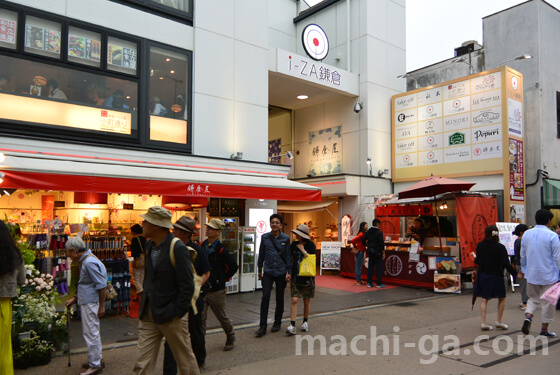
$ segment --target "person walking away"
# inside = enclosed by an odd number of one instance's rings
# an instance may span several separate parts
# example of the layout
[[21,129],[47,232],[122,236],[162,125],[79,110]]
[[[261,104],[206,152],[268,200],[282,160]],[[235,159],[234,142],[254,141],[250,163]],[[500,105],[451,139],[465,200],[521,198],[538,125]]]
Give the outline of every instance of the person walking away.
[[208,238],[200,245],[206,252],[211,269],[208,292],[205,296],[202,317],[202,330],[206,335],[206,327],[208,308],[211,308],[214,314],[220,323],[226,335],[226,342],[223,349],[225,351],[229,351],[233,350],[236,339],[234,329],[232,324],[226,313],[226,282],[237,272],[238,266],[235,260],[230,254],[227,248],[219,241],[219,237],[225,224],[221,219],[212,218],[206,225],[206,233]]
[[364,236],[368,228],[367,222],[361,222],[359,227],[359,231],[357,235],[351,240],[351,243],[356,250],[358,251],[355,255],[355,273],[356,285],[362,285],[366,283],[361,279],[361,274],[365,251],[366,253],[366,246],[362,242]]
[[[518,236],[514,243],[514,249],[515,259],[514,261],[516,270],[519,271],[521,270],[521,243],[524,232],[528,230],[528,226],[524,224],[518,224],[512,234]],[[527,283],[525,278],[521,279],[517,279],[521,290],[521,301],[520,306],[521,310],[526,310],[528,298],[527,293]]]
[[369,259],[368,263],[367,284],[367,288],[373,287],[372,279],[374,266],[376,270],[377,282],[377,288],[384,288],[385,286],[382,282],[382,265],[384,249],[384,237],[382,232],[379,228],[380,220],[375,218],[372,222],[372,227],[368,229],[361,242],[366,246],[366,252]]
[[498,228],[494,225],[489,225],[485,230],[485,236],[484,240],[477,244],[475,264],[478,265],[474,296],[482,299],[480,311],[482,321],[481,326],[481,330],[492,330],[493,326],[486,324],[486,317],[488,301],[494,298],[498,298],[498,309],[497,320],[495,323],[496,328],[501,329],[509,329],[508,325],[503,323],[502,319],[506,301],[506,290],[504,280],[504,269],[507,269],[512,276],[516,277],[518,273],[509,262],[507,250],[503,244],[499,243],[499,233]]
[[296,239],[290,246],[292,258],[291,274],[293,275],[290,285],[291,293],[291,324],[287,329],[286,333],[292,335],[296,335],[296,321],[298,304],[300,299],[303,298],[304,306],[304,312],[303,323],[301,327],[301,331],[305,332],[309,331],[310,299],[314,298],[315,290],[315,277],[309,276],[298,276],[300,263],[311,254],[316,254],[316,249],[315,245],[311,240],[309,236],[309,228],[303,224],[299,224],[297,229],[291,231],[296,235]]
[[276,305],[273,325],[270,332],[278,332],[281,328],[281,323],[284,307],[284,292],[286,285],[291,279],[291,269],[292,265],[290,247],[290,240],[289,236],[282,232],[283,217],[279,214],[272,214],[270,218],[271,231],[262,235],[260,244],[258,260],[258,279],[262,281],[262,294],[259,329],[255,333],[256,337],[261,337],[265,335],[267,331],[267,326],[269,306],[273,284],[276,284]]
[[143,290],[144,277],[145,269],[145,257],[144,250],[146,243],[146,238],[142,234],[142,227],[138,224],[136,224],[131,227],[131,231],[133,236],[131,240],[131,255],[134,259],[132,265],[133,279],[135,287],[137,292],[134,301],[138,301],[142,294]]
[[66,256],[74,262],[79,262],[79,276],[76,295],[65,303],[67,309],[76,303],[80,309],[80,314],[84,339],[86,343],[88,351],[88,361],[81,366],[87,369],[80,375],[90,375],[100,373],[105,365],[102,356],[102,346],[100,334],[100,323],[99,318],[105,315],[105,310],[104,306],[107,283],[107,273],[104,265],[91,251],[87,249],[81,238],[73,237],[66,242],[65,247]]
[[24,285],[26,280],[24,262],[22,255],[4,222],[0,220],[0,374],[5,375],[13,375],[13,359],[11,335],[12,329],[12,298],[17,296],[17,285]]
[[536,311],[541,307],[541,330],[540,335],[548,337],[555,337],[556,334],[547,330],[550,323],[554,322],[555,306],[543,300],[539,300],[541,295],[559,280],[560,260],[560,241],[557,233],[549,229],[553,216],[552,212],[546,209],[539,209],[535,215],[535,220],[537,225],[533,228],[526,231],[523,235],[521,246],[521,271],[527,281],[527,294],[529,298],[521,331],[525,334],[529,334],[533,316]]
[[[196,302],[197,311],[195,312],[192,305],[188,313],[188,326],[192,348],[200,370],[202,371],[206,358],[205,337],[202,328],[202,314],[204,302],[204,296],[208,290],[208,286],[206,283],[210,275],[210,265],[206,254],[200,246],[192,241],[192,235],[197,232],[195,228],[196,224],[195,220],[186,216],[182,216],[177,222],[173,224],[173,235],[184,242],[191,253],[191,259],[194,257],[193,263],[196,273],[202,278],[200,294]],[[175,375],[177,372],[177,366],[170,347],[167,341],[164,346],[164,375]]]
[[[144,220],[142,224],[143,233],[151,239],[147,241],[145,251],[145,271],[144,290],[140,305],[139,316],[138,355],[133,371],[137,374],[155,374],[155,365],[163,336],[169,345],[177,364],[179,374],[183,375],[200,374],[189,338],[187,316],[195,288],[191,260],[185,244],[170,233],[169,229],[173,228],[171,221],[172,215],[170,211],[160,206],[150,207],[146,214],[140,215]],[[175,264],[171,260],[173,255]]]

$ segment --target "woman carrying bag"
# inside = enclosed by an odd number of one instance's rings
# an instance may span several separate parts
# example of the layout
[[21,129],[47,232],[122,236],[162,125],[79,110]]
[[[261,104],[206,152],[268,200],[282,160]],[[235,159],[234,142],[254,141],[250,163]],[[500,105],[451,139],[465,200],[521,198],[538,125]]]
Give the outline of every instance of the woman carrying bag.
[[366,250],[366,246],[362,242],[363,237],[368,228],[367,222],[361,222],[359,228],[359,232],[351,241],[353,247],[351,251],[355,256],[355,273],[356,285],[366,285],[365,281],[361,280],[361,274],[364,257]]
[[145,268],[145,259],[144,248],[146,243],[146,239],[142,235],[142,225],[136,224],[131,227],[131,231],[133,236],[131,242],[131,255],[134,259],[132,264],[133,276],[133,281],[136,288],[137,293],[135,298],[133,301],[137,302],[139,299],[143,291],[143,287]]
[[291,287],[291,324],[287,329],[286,333],[290,335],[296,335],[296,329],[295,327],[297,314],[297,309],[300,298],[304,299],[304,316],[303,323],[301,327],[301,331],[305,332],[309,331],[308,320],[310,313],[310,299],[314,298],[315,288],[315,277],[311,276],[300,276],[300,265],[302,261],[310,255],[316,253],[315,244],[310,240],[309,233],[309,229],[306,225],[300,224],[297,229],[292,231],[296,236],[296,240],[292,242],[291,246],[292,260],[292,274]]

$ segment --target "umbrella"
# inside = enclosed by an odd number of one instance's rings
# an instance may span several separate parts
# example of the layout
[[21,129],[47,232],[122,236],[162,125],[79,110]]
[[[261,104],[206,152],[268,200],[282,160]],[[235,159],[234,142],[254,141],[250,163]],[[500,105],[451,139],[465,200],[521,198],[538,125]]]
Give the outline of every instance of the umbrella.
[[436,200],[436,195],[458,191],[468,190],[476,184],[474,183],[457,180],[433,176],[434,175],[421,181],[398,193],[399,199],[410,198],[434,197],[440,247],[442,250],[441,233],[439,222],[439,215]]

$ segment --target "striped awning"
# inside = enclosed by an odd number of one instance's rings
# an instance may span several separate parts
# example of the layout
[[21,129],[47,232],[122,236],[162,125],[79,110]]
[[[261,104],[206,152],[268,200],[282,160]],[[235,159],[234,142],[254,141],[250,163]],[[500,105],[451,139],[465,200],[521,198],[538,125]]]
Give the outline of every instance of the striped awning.
[[544,179],[543,193],[544,207],[560,207],[560,180]]

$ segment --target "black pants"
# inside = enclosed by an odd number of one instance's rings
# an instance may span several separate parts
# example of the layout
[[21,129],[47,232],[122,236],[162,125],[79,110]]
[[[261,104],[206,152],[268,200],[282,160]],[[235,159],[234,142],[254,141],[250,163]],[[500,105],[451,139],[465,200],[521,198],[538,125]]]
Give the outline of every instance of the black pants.
[[[203,297],[201,296],[197,301],[198,314],[194,315],[194,310],[190,307],[188,314],[188,327],[193,351],[199,366],[203,365],[206,357],[205,340],[205,336],[202,329],[202,321]],[[164,347],[164,356],[163,371],[164,375],[177,375],[177,366],[172,352],[166,341]]]
[[269,306],[273,283],[276,283],[276,305],[274,323],[281,323],[284,307],[284,293],[286,285],[286,278],[285,274],[275,277],[265,274],[262,276],[262,296],[260,316],[260,327],[266,329],[268,316]]

